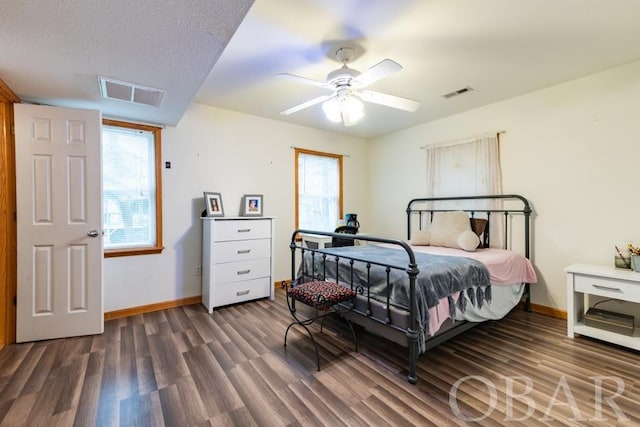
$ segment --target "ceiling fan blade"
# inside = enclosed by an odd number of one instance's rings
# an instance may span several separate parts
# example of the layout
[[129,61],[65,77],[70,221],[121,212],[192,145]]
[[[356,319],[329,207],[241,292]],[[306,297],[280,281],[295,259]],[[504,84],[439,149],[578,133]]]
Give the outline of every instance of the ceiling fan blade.
[[325,82],[311,79],[304,77],[292,74],[286,73],[277,74],[277,77],[285,78],[291,80],[296,81],[303,84],[311,85],[324,88],[333,88]]
[[350,82],[357,88],[363,88],[396,72],[400,71],[403,67],[395,61],[389,59],[385,59],[361,73],[361,74]]
[[411,112],[415,111],[420,107],[420,102],[412,99],[396,96],[374,91],[366,90],[359,94],[364,101],[378,104],[386,106]]
[[280,114],[285,115],[289,115],[304,109],[323,102],[335,96],[334,94],[330,95],[325,95],[318,97],[312,99],[282,111]]

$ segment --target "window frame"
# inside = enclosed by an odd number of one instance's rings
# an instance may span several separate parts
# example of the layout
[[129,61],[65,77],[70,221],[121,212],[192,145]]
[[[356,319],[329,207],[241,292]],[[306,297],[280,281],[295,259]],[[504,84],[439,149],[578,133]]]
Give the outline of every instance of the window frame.
[[155,246],[108,249],[103,249],[104,258],[157,254],[162,253],[164,248],[162,240],[162,201],[161,136],[161,128],[156,126],[146,125],[115,120],[109,119],[102,119],[102,126],[111,126],[150,132],[154,135],[155,185]]
[[[311,150],[294,147],[295,152],[294,159],[295,181],[294,189],[295,207],[294,219],[295,221],[295,229],[299,229],[299,171],[298,167],[300,154],[311,155],[320,157],[324,157],[336,159],[338,162],[338,171],[339,175],[338,180],[339,184],[338,197],[338,218],[343,218],[343,157],[342,155]],[[298,234],[297,239],[301,238]]]

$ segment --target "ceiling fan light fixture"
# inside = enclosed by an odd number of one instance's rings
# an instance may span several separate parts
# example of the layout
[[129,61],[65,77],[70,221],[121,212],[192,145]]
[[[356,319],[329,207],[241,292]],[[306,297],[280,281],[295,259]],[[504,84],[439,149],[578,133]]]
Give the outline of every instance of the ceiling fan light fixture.
[[352,124],[358,121],[364,117],[364,107],[362,102],[358,99],[352,96],[351,96],[345,100],[341,103],[341,111],[343,119],[343,122]]
[[322,107],[325,114],[328,120],[337,123],[341,121],[340,103],[337,98],[334,97],[323,103]]
[[343,121],[343,118],[347,117],[349,122],[354,123],[364,117],[364,107],[362,102],[353,96],[348,96],[342,99],[334,97],[323,103],[323,110],[328,120],[338,123]]

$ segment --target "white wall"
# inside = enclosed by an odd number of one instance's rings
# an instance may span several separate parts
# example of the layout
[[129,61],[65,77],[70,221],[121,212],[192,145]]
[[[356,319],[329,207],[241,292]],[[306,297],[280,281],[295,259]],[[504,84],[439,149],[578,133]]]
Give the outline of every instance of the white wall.
[[[344,162],[344,212],[364,212],[367,206],[368,170],[366,150],[367,145],[364,140],[209,107],[193,103],[177,127],[164,129],[163,134],[162,151],[163,163],[170,160],[172,169],[163,169],[163,237],[165,248],[163,254],[105,259],[104,268],[105,311],[109,311],[201,295],[201,277],[196,276],[196,268],[201,265],[201,223],[198,217],[204,208],[203,191],[221,192],[225,216],[238,216],[242,194],[264,194],[264,215],[276,217],[275,281],[290,278],[290,252],[288,246],[294,226],[294,151],[291,146],[346,155]],[[368,220],[367,215],[362,215],[364,228]]]
[[630,241],[640,242],[640,195],[638,191],[640,178],[640,61],[631,64],[464,113],[391,134],[369,141],[371,178],[369,215],[372,229],[391,237],[405,237],[405,210],[408,199],[425,195],[425,153],[419,146],[458,139],[489,131],[507,130],[501,137],[501,152],[504,192],[521,194],[530,199],[533,206],[533,259],[540,282],[532,287],[532,299],[534,303],[566,310],[564,267],[575,262],[585,262],[613,266],[614,246]]

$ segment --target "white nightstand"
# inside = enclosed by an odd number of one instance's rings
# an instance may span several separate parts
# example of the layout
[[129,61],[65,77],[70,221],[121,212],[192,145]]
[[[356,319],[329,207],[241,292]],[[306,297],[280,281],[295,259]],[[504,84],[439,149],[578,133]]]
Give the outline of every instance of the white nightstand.
[[311,249],[322,249],[326,247],[331,247],[332,238],[329,236],[320,235],[305,233],[300,233],[304,246],[305,246]]
[[[312,234],[308,233],[300,233],[304,246],[311,249],[322,249],[330,247],[332,242],[332,237],[328,236]],[[360,240],[354,240],[355,245],[364,245],[368,244],[368,241]],[[368,234],[361,233],[357,233],[356,235],[367,236]]]
[[[630,348],[640,350],[640,328],[635,328],[633,336],[629,336],[589,326],[584,324],[585,300],[590,295],[595,295],[640,304],[640,274],[629,270],[616,269],[612,267],[583,264],[573,264],[566,268],[567,278],[567,336],[573,338],[576,333]],[[634,318],[640,316],[640,305],[638,305]]]

